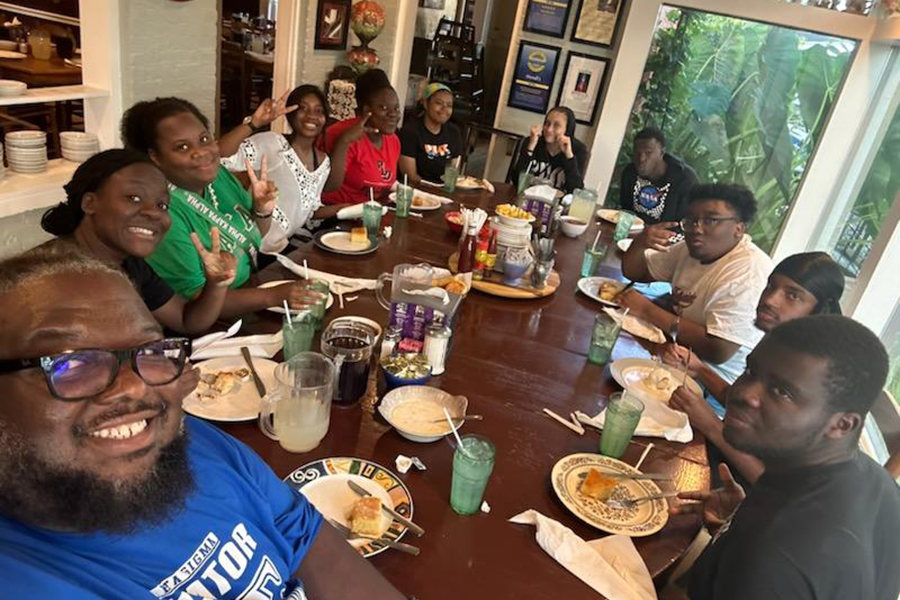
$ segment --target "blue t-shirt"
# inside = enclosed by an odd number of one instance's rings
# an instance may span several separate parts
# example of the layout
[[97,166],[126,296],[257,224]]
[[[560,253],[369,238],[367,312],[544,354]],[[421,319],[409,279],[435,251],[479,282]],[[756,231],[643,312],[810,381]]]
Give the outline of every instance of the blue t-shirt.
[[71,600],[106,598],[193,600],[197,598],[246,599],[286,597],[298,586],[292,577],[319,531],[323,518],[307,500],[284,484],[252,450],[214,427],[192,417],[187,417],[188,455],[197,486],[182,511],[163,524],[131,536],[89,535],[59,533],[33,528],[0,516],[0,571],[3,575],[2,596],[12,598],[51,598]]

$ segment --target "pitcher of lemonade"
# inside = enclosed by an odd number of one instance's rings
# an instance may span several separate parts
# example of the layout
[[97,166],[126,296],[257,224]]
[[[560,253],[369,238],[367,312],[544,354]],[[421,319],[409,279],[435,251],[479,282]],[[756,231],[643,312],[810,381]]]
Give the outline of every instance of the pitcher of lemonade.
[[585,223],[591,223],[597,202],[598,196],[594,190],[586,189],[575,189],[572,195],[572,201],[567,215]]
[[264,397],[260,406],[259,427],[266,436],[277,441],[286,451],[298,453],[307,452],[316,448],[328,432],[332,399],[336,377],[336,368],[332,360],[321,354],[313,352],[301,352],[288,361],[277,366],[274,373],[278,385]]

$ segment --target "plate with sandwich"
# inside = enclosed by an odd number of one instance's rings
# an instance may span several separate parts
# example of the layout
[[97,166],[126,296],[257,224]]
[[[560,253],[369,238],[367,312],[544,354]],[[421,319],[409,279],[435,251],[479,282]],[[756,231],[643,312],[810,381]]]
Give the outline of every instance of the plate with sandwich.
[[375,251],[379,245],[378,239],[373,240],[369,238],[365,227],[354,227],[350,232],[338,229],[319,232],[314,236],[313,241],[316,246],[328,252],[347,255],[364,255]]
[[[413,504],[409,490],[396,474],[376,463],[361,458],[343,457],[334,457],[314,461],[297,469],[285,478],[285,482],[307,498],[326,519],[330,519],[350,529],[353,534],[347,541],[364,557],[374,556],[388,548],[378,538],[397,541],[406,533],[407,528],[391,517],[382,507],[389,507],[407,519],[412,520]],[[371,497],[362,497],[348,486],[348,481],[352,481],[370,493]]]
[[661,493],[660,489],[653,480],[628,477],[641,475],[640,471],[621,461],[598,454],[578,453],[564,457],[556,463],[551,474],[551,483],[555,493],[566,508],[582,521],[602,531],[634,537],[642,537],[652,535],[664,527],[668,519],[668,501],[664,498],[641,502],[630,508],[619,508],[615,503]]

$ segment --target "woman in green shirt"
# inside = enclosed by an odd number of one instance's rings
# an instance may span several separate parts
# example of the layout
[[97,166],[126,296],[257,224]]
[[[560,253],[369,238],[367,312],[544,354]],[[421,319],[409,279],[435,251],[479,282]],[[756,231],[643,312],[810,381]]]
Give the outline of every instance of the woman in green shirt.
[[177,292],[188,298],[194,298],[205,285],[205,275],[191,238],[192,233],[198,236],[204,247],[211,247],[210,227],[218,227],[222,249],[233,253],[237,258],[236,275],[225,298],[221,316],[232,317],[280,305],[285,301],[295,307],[309,304],[305,290],[295,283],[268,288],[245,287],[255,266],[259,250],[276,251],[281,248],[266,248],[264,238],[275,215],[276,187],[267,178],[267,167],[264,161],[259,178],[250,168],[251,182],[249,193],[220,163],[219,147],[209,128],[209,121],[191,102],[177,98],[159,98],[137,103],[126,112],[122,121],[122,135],[127,147],[147,154],[169,180],[171,229],[148,261],[155,271]]

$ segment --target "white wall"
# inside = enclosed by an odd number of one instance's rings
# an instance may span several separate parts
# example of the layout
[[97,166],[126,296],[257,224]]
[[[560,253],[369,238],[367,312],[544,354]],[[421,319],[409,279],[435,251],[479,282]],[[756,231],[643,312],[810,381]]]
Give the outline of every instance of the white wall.
[[7,258],[34,247],[53,237],[40,230],[40,220],[46,209],[40,209],[0,219],[0,259]]

